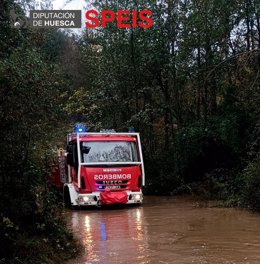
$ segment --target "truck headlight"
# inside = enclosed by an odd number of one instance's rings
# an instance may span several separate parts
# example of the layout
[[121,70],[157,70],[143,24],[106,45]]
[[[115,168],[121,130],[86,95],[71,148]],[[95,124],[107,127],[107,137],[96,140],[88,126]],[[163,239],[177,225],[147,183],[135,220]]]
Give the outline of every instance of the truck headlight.
[[140,194],[134,194],[132,199],[135,201],[141,201],[142,199],[142,195]]
[[94,197],[92,196],[80,196],[78,199],[79,202],[82,203],[86,203],[84,204],[89,203],[94,201]]
[[83,197],[83,201],[86,202],[88,202],[90,200],[89,197]]
[[140,200],[141,199],[141,195],[140,194],[136,194],[134,198],[136,199],[134,200]]

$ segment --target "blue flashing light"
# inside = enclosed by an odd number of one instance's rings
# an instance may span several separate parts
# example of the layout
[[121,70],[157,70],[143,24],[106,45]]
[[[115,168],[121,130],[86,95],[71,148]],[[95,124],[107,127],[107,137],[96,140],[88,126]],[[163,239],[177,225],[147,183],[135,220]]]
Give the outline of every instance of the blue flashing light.
[[134,133],[135,131],[134,127],[129,127],[129,133]]
[[87,130],[85,125],[81,123],[76,123],[74,127],[74,132],[76,133],[80,133],[88,131]]

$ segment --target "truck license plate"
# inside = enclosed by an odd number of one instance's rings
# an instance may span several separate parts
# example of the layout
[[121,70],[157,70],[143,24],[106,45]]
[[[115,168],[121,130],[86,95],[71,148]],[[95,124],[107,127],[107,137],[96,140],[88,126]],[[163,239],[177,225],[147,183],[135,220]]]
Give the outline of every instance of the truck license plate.
[[118,186],[106,186],[106,188],[111,189],[120,189],[122,187]]

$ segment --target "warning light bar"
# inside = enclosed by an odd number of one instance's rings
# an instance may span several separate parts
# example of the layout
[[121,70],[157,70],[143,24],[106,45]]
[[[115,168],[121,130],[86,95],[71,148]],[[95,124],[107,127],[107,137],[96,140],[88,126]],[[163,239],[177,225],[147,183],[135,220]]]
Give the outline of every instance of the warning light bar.
[[74,132],[77,133],[82,133],[87,131],[86,126],[82,123],[76,123],[74,127]]

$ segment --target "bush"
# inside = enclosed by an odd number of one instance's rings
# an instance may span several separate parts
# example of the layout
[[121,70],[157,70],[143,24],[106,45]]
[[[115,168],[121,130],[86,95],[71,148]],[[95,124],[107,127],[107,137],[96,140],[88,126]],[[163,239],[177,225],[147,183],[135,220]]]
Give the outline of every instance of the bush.
[[145,161],[145,171],[147,176],[146,181],[145,194],[153,194],[164,195],[171,194],[178,188],[179,188],[182,183],[182,181],[178,174],[176,170],[175,165],[174,152],[169,151],[162,153],[158,154],[156,157],[147,159]]
[[[202,187],[198,194],[204,192],[203,196],[212,197],[224,197],[228,192],[227,187],[236,177],[232,177],[231,182],[228,182],[230,173],[228,171],[233,169],[237,163],[238,155],[236,150],[239,145],[236,134],[237,132],[236,118],[232,116],[228,116],[222,119],[216,116],[205,122],[194,122],[186,125],[175,132],[173,143],[169,150],[157,153],[156,157],[149,158],[145,161],[145,165],[147,177],[146,192],[150,194],[171,194],[187,192],[196,192],[197,186],[201,185]],[[230,135],[233,140],[231,143]]]
[[260,154],[254,161],[250,162],[246,168],[243,173],[245,184],[243,195],[243,199],[246,206],[256,211],[260,211]]
[[[0,206],[0,240],[2,243],[0,250],[0,264],[3,259],[5,263],[61,263],[66,259],[75,255],[78,250],[72,235],[66,227],[63,217],[63,211],[61,194],[56,190],[51,188],[47,182],[44,170],[37,167],[31,162],[29,162],[30,165],[26,166],[23,178],[19,177],[13,177],[12,181],[5,184],[5,187],[0,194],[1,201]],[[51,262],[52,258],[56,260]]]
[[176,152],[178,173],[181,175],[185,183],[188,183],[208,180],[206,175],[211,173],[213,171],[220,169],[225,169],[232,168],[236,158],[233,149],[229,146],[229,142],[225,140],[219,131],[217,131],[218,124],[216,123],[214,128],[211,124],[203,124],[198,122],[185,127],[179,130],[176,134],[174,145]]

